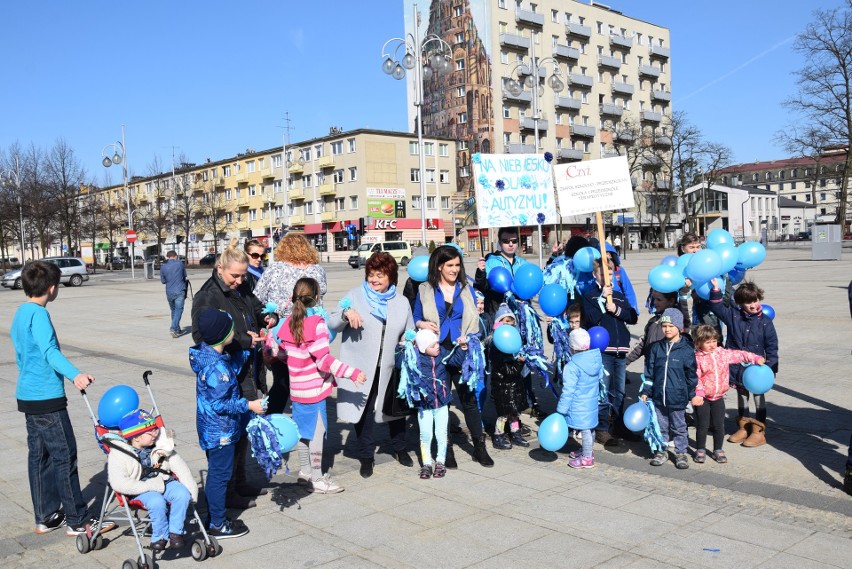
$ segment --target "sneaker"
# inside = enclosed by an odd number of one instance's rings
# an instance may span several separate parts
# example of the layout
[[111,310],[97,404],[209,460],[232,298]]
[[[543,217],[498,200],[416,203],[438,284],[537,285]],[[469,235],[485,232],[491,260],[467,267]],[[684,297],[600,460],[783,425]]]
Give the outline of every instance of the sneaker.
[[660,466],[665,463],[667,458],[665,453],[659,452],[654,454],[654,455],[650,462],[651,466]]
[[185,542],[183,534],[169,533],[169,547],[173,549],[179,549],[185,547]]
[[520,423],[519,428],[519,432],[525,437],[529,437],[532,433],[532,431],[530,427],[522,423]]
[[568,462],[568,466],[572,468],[578,469],[593,468],[595,467],[594,458],[593,456],[588,458],[580,456]]
[[569,460],[573,460],[582,457],[582,451],[578,450],[576,450],[568,453]]
[[311,478],[310,474],[306,474],[301,472],[298,473],[297,484],[300,486],[305,486],[307,487],[311,486]]
[[97,518],[91,518],[91,519],[77,526],[68,526],[66,529],[66,535],[74,537],[75,536],[83,534],[89,536],[106,533],[116,528],[116,522],[104,520],[102,524]]
[[171,334],[172,338],[179,338],[181,334],[180,333],[175,331],[171,331]]
[[447,471],[446,467],[442,463],[438,462],[435,466],[433,476],[435,478],[442,478],[446,475]]
[[311,490],[313,493],[322,494],[335,494],[344,491],[344,488],[331,481],[329,475],[325,474],[319,481],[312,481]]
[[431,464],[425,464],[420,468],[419,475],[420,479],[428,479],[432,477],[433,471]]
[[36,524],[35,532],[38,534],[46,534],[61,527],[66,524],[66,519],[64,513],[60,511],[52,513],[44,522]]
[[512,444],[522,447],[529,447],[530,443],[517,431],[510,434]]
[[221,526],[211,525],[208,530],[208,535],[214,537],[218,540],[241,537],[249,533],[248,527],[240,520],[233,520],[233,521],[226,519]]
[[492,435],[492,443],[494,448],[500,450],[509,450],[512,448],[512,444],[505,434],[501,434],[497,435]]
[[688,455],[685,453],[681,453],[676,455],[676,459],[675,464],[676,468],[683,470],[689,468]]

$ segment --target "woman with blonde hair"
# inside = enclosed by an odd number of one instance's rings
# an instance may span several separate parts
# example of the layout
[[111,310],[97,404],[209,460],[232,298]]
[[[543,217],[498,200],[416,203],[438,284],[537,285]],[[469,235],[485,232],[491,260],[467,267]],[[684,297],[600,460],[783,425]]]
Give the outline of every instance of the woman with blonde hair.
[[[198,324],[199,315],[207,308],[211,307],[228,312],[234,321],[234,340],[224,349],[234,360],[245,362],[237,374],[241,397],[250,401],[258,399],[258,387],[255,382],[255,358],[250,357],[256,343],[261,341],[258,334],[261,328],[276,326],[278,319],[276,314],[267,315],[263,314],[264,305],[255,297],[246,281],[249,258],[243,250],[237,247],[237,239],[232,239],[228,247],[220,254],[211,276],[194,296],[192,308],[192,334],[194,342],[199,343],[203,340]],[[241,437],[235,448],[234,473],[229,484],[226,505],[230,507],[244,509],[256,505],[251,498],[267,493],[266,489],[247,483],[245,467],[248,446],[247,437]]]
[[[273,260],[265,270],[253,292],[261,303],[275,302],[277,315],[282,319],[289,316],[292,311],[292,297],[295,284],[300,278],[313,278],[319,284],[320,307],[327,290],[326,275],[320,263],[319,253],[303,235],[290,233],[282,237],[274,251]],[[289,373],[285,362],[275,359],[269,364],[273,377],[273,384],[269,391],[269,400],[268,413],[282,413],[289,399]]]

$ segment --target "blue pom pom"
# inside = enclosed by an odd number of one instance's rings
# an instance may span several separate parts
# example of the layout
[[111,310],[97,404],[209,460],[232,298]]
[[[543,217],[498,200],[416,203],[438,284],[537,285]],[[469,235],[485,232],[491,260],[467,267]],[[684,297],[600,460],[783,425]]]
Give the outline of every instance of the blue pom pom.
[[545,152],[544,154],[544,158],[546,162],[551,163],[553,159],[553,154],[549,152]]

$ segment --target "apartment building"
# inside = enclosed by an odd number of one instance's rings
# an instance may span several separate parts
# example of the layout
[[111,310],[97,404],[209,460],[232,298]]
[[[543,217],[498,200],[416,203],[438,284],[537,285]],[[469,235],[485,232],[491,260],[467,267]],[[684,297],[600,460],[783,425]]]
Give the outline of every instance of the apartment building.
[[[416,246],[422,239],[421,209],[425,207],[427,240],[439,244],[456,238],[454,217],[456,174],[456,142],[445,138],[424,138],[426,202],[421,202],[417,137],[407,133],[363,129],[348,131],[332,128],[328,135],[258,152],[251,149],[231,157],[198,165],[184,163],[171,172],[145,177],[133,177],[128,186],[135,229],[140,234],[135,249],[151,255],[174,248],[193,262],[213,250],[219,250],[235,236],[240,240],[255,239],[270,245],[283,231],[302,231],[321,253],[324,261],[344,261],[358,244],[390,240],[405,240]],[[127,208],[122,185],[97,191],[114,221],[109,230],[101,221],[95,248],[109,242],[124,254]],[[84,201],[93,197],[81,196]]]
[[[665,151],[672,148],[668,122],[671,111],[671,76],[669,29],[627,16],[602,4],[563,0],[432,0],[428,5],[428,17],[421,17],[420,37],[436,34],[448,44],[452,52],[452,70],[446,75],[435,73],[424,82],[423,129],[429,136],[447,136],[458,141],[458,190],[465,193],[472,192],[470,160],[473,153],[552,153],[557,163],[625,154],[625,147],[640,139]],[[659,168],[645,168],[639,160],[633,173],[638,189],[651,192],[670,191],[667,187],[658,188]],[[413,125],[417,119],[413,100],[410,96],[409,116]],[[410,14],[414,0],[405,0],[406,14]],[[513,81],[524,87],[519,92]],[[405,19],[410,28],[413,19]]]
[[781,212],[778,196],[772,191],[746,186],[728,186],[722,183],[703,184],[699,183],[685,189],[687,208],[693,212],[699,224],[699,234],[706,235],[714,229],[721,228],[726,230],[739,240],[761,240],[762,231],[766,230],[768,240],[778,239],[780,235],[779,223]]

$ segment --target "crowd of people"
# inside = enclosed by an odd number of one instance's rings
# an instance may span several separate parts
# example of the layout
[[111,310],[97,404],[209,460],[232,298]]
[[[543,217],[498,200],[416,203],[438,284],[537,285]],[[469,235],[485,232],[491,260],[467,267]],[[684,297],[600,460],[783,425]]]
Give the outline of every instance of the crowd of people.
[[[311,492],[333,495],[344,490],[323,468],[324,441],[330,429],[326,403],[336,385],[336,420],[353,426],[361,477],[373,476],[378,426],[387,425],[394,458],[404,468],[415,464],[405,445],[409,417],[420,432],[418,477],[440,479],[459,466],[453,448],[453,390],[472,442],[472,460],[487,468],[495,464],[485,444],[488,436],[497,451],[529,446],[531,431],[521,418],[544,418],[533,386],[540,371],[527,358],[530,352],[506,353],[495,339],[510,327],[529,326],[529,314],[512,295],[493,289],[487,275],[498,266],[513,274],[527,262],[519,256],[517,228],[500,228],[496,250],[478,261],[473,279],[466,274],[461,249],[450,243],[431,252],[425,282],[409,281],[401,292],[397,262],[388,253],[375,253],[366,263],[363,283],[348,291],[336,307],[322,308],[327,281],[317,253],[304,237],[295,233],[281,238],[269,267],[262,267],[263,244],[249,240],[242,249],[232,242],[192,301],[192,338],[188,361],[196,376],[198,438],[208,460],[205,490],[208,532],[220,540],[247,534],[246,524],[227,517],[227,509],[249,509],[268,489],[250,484],[246,475],[248,443],[246,428],[251,414],[283,413],[288,405],[299,430],[297,482]],[[585,274],[572,272],[565,312],[546,320],[547,336],[555,346],[555,384],[562,387],[555,407],[580,442],[569,454],[569,468],[594,468],[594,443],[613,448],[634,435],[622,421],[627,398],[653,402],[662,443],[649,453],[650,465],[661,466],[671,458],[677,469],[689,468],[687,424],[697,425],[692,461],[726,463],[724,395],[731,387],[737,392],[737,430],[726,440],[752,448],[766,443],[766,397],[749,393],[743,385],[742,364],[765,364],[778,371],[778,339],[771,319],[762,312],[763,291],[750,280],[729,291],[714,279],[709,300],[700,299],[689,287],[674,293],[649,290],[645,307],[653,314],[635,343],[628,328],[639,320],[637,296],[621,262],[618,243]],[[24,269],[23,284],[28,299],[15,316],[11,331],[21,369],[16,396],[20,410],[27,414],[29,472],[38,534],[67,525],[69,535],[107,531],[113,527],[89,516],[80,495],[75,443],[65,407],[63,380],[68,377],[81,390],[95,379],[80,372],[62,356],[46,308],[58,292],[58,274],[53,265],[36,262]],[[121,421],[120,430],[126,442],[110,455],[109,479],[115,490],[141,498],[153,515],[152,550],[183,546],[183,515],[198,489],[187,481],[185,465],[151,417],[138,408]],[[170,253],[163,278],[172,315],[169,332],[178,336],[187,273]],[[571,268],[571,258],[583,247],[597,244],[576,235],[563,246],[556,244],[550,263]],[[643,357],[644,379],[628,397],[626,366]],[[589,329],[605,328],[609,341],[602,349],[593,348]],[[691,233],[679,243],[679,254],[694,252],[701,245]],[[329,344],[340,335],[340,360],[330,355]],[[151,470],[159,454],[172,470]],[[486,411],[489,391],[495,412]],[[272,386],[267,386],[266,371],[271,370]]]

